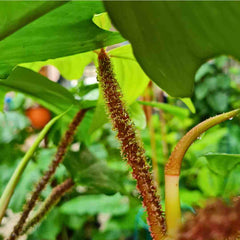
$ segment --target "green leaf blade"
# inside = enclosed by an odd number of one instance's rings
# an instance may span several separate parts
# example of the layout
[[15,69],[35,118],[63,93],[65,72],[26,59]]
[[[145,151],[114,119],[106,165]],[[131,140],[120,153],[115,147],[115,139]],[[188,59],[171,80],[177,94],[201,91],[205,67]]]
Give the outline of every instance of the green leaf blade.
[[208,162],[208,166],[211,170],[220,175],[225,176],[238,164],[240,163],[240,154],[231,154],[219,153],[213,154],[215,153],[211,153],[204,155]]
[[66,89],[60,85],[51,81],[45,77],[37,73],[22,67],[18,67],[9,75],[8,79],[0,80],[0,85],[11,89],[17,91],[27,94],[32,97],[36,99],[45,106],[49,108],[49,109],[57,114],[67,110],[70,106],[74,104],[75,102],[73,95]]
[[93,23],[92,19],[94,15],[105,11],[101,1],[88,2],[86,1],[71,1],[53,10],[41,17],[30,23],[1,41],[0,42],[0,78],[6,78],[10,72],[12,68],[21,63],[33,62],[38,61],[42,61],[89,51],[124,41],[124,40],[119,33],[106,31],[100,28]]
[[206,60],[222,54],[231,55],[240,60],[240,51],[239,46],[240,36],[238,22],[240,15],[240,3],[228,1],[223,2],[203,1],[187,1],[183,2],[175,1],[144,1],[140,2],[130,1],[121,2],[113,1],[104,1],[105,6],[113,23],[123,36],[131,42],[135,56],[145,72],[152,80],[173,97],[190,97],[193,92],[195,73]]
[[68,1],[60,1],[50,2],[46,1],[32,2],[30,3],[26,1],[14,1],[10,2],[0,2],[0,15],[2,18],[0,30],[0,40],[1,40],[13,33],[19,29],[45,14],[67,2]]

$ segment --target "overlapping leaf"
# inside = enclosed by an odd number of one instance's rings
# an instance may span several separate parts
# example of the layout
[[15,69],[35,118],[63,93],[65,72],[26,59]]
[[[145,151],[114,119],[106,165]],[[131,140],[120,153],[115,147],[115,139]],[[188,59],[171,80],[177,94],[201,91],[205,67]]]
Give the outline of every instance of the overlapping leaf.
[[[99,1],[88,2],[86,1],[72,1],[54,9],[41,17],[21,28],[1,41],[0,42],[0,63],[0,78],[6,78],[14,66],[20,63],[46,60],[75,54],[92,50],[124,41],[124,40],[118,32],[112,32],[103,30],[93,23],[92,19],[94,15],[104,12],[103,4]],[[17,2],[13,2],[12,4],[15,8],[22,7],[23,3]],[[28,2],[27,4],[36,6],[38,4],[34,2]],[[27,11],[23,17],[25,18],[29,15]],[[6,10],[7,5],[2,7],[3,11]],[[8,16],[5,13],[1,16]],[[12,25],[16,24],[17,24],[15,20]]]
[[106,162],[102,160],[97,159],[86,147],[82,146],[81,145],[81,149],[79,153],[70,152],[65,162],[64,163],[66,167],[69,171],[76,183],[80,184],[87,187],[92,191],[96,192],[100,192],[108,194],[112,194],[118,192],[123,192],[124,190],[121,180],[122,173],[109,168]]
[[60,85],[49,80],[45,77],[37,73],[25,68],[18,67],[14,69],[14,70],[6,80],[0,80],[0,85],[8,88],[12,90],[19,91],[23,93],[27,94],[36,99],[45,106],[51,110],[56,113],[60,113],[68,109],[75,101],[73,95],[66,89]]
[[240,59],[240,51],[239,47],[240,35],[238,20],[240,19],[240,3],[229,1],[220,2],[206,1],[187,1],[183,2],[177,1],[126,1],[122,2],[118,1],[105,1],[106,8],[114,24],[124,37],[132,43],[133,48],[136,58],[148,76],[173,97],[188,97],[192,95],[195,74],[198,68],[208,59],[221,54],[228,54]]
[[0,2],[0,14],[1,18],[0,35],[0,40],[1,40],[9,35],[13,33],[22,27],[28,24],[37,18],[66,3],[68,2],[66,1],[56,1],[52,2],[46,1],[38,1],[29,3],[28,1],[20,1],[16,2],[12,1],[6,2],[8,1],[3,1],[5,2]]
[[61,212],[65,214],[78,214],[76,215],[92,214],[90,215],[101,213],[107,213],[113,215],[122,215],[126,213],[129,209],[129,205],[127,197],[122,196],[118,193],[112,196],[107,196],[102,194],[96,195],[90,195],[80,196],[72,199],[66,203],[61,206]]
[[240,164],[240,155],[238,154],[227,154],[221,153],[215,154],[211,153],[213,154],[206,154],[205,156],[208,162],[208,165],[211,170],[220,175],[225,176],[238,164]]

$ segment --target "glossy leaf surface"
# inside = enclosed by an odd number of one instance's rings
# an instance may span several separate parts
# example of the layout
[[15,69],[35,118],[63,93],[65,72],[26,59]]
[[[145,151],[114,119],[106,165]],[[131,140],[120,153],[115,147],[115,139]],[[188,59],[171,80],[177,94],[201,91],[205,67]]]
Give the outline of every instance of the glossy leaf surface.
[[[93,23],[92,19],[94,15],[105,11],[101,1],[96,1],[90,2],[84,1],[72,1],[74,2],[69,2],[53,10],[20,29],[1,41],[0,42],[0,50],[1,54],[0,59],[0,78],[6,78],[14,66],[20,63],[46,60],[75,54],[85,52],[103,47],[124,41],[120,34],[116,32],[111,32],[103,30]],[[19,3],[15,2],[17,8]],[[27,3],[31,5],[32,1]],[[33,4],[37,4],[34,1]]]
[[0,85],[8,88],[12,90],[19,91],[28,95],[38,100],[42,104],[47,107],[51,110],[56,113],[60,113],[68,109],[75,101],[73,95],[66,89],[60,85],[47,79],[47,78],[37,73],[22,67],[18,67],[9,75],[8,79],[0,80]]
[[240,35],[238,20],[240,19],[240,3],[228,1],[223,2],[203,1],[187,1],[183,2],[177,1],[144,1],[140,2],[132,1],[105,1],[106,8],[115,26],[122,34],[127,39],[131,42],[136,58],[148,76],[173,97],[188,97],[192,95],[195,74],[198,68],[208,59],[221,54],[228,54],[240,59],[240,51],[239,47]]
[[1,18],[0,35],[0,40],[1,40],[9,35],[13,33],[22,27],[28,24],[37,18],[66,3],[68,2],[66,1],[56,1],[52,2],[46,1],[38,1],[29,3],[29,1],[17,1],[19,2],[11,1],[8,2],[6,1],[2,2],[0,2],[0,14]]

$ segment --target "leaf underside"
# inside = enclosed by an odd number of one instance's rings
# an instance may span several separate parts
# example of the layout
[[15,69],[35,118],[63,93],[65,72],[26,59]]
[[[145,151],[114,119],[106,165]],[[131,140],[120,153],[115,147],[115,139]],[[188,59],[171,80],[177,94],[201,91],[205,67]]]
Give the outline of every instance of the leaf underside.
[[133,47],[134,53],[136,58],[148,76],[173,97],[187,97],[191,96],[193,90],[195,73],[202,64],[207,60],[219,55],[226,54],[234,57],[240,60],[240,50],[239,46],[240,36],[239,24],[240,14],[240,3],[227,1],[223,2],[199,1],[187,1],[183,2],[173,1],[145,1],[141,2],[129,1],[105,1],[104,4],[114,24],[124,37],[130,41]]

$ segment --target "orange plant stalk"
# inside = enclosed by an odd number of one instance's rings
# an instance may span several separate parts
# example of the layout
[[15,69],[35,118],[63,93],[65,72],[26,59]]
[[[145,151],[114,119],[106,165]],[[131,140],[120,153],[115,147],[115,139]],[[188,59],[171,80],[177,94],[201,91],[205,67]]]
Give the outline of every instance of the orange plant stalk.
[[179,178],[181,167],[182,160],[186,152],[193,142],[204,132],[214,126],[229,119],[231,119],[240,113],[240,108],[239,109],[224,113],[208,119],[202,122],[193,128],[180,140],[171,154],[167,163],[165,167],[165,194],[166,214],[167,232],[170,237],[174,237],[180,225],[181,221],[181,216],[179,194]]
[[140,192],[143,199],[143,205],[146,207],[148,215],[148,221],[151,233],[154,240],[160,240],[164,238],[165,232],[165,221],[162,209],[161,211],[160,199],[157,195],[156,190],[149,167],[146,161],[145,152],[142,143],[136,133],[136,130],[134,125],[130,118],[123,100],[122,92],[113,72],[111,62],[109,57],[106,53],[104,49],[101,49],[98,56],[98,61],[99,65],[98,72],[98,78],[104,97],[109,115],[113,125],[113,129],[117,131],[117,137],[121,144],[121,149],[122,155],[127,161],[132,168],[132,175],[137,181],[137,187]]

